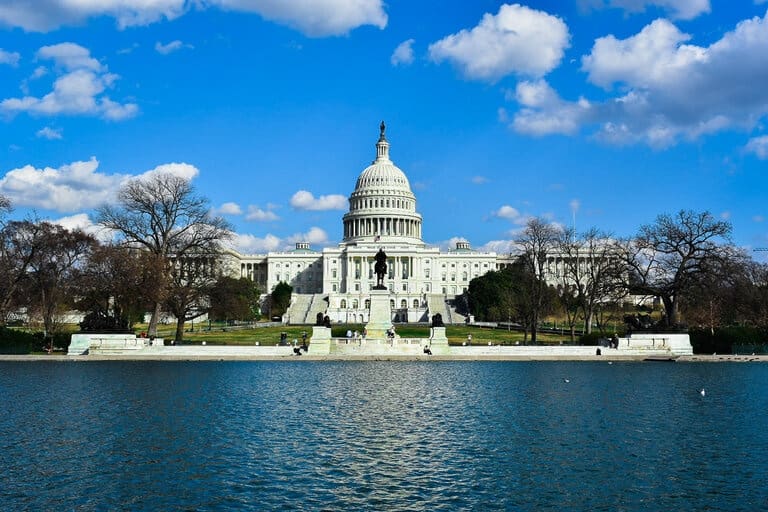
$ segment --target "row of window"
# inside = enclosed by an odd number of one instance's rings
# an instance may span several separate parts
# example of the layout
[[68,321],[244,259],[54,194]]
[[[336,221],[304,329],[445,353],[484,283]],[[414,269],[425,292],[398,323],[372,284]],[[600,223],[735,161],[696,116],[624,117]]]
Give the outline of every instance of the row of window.
[[[419,299],[413,299],[412,303],[412,307],[415,309],[426,306],[421,306]],[[358,309],[359,303],[357,299],[351,299],[351,309]],[[343,298],[340,302],[340,309],[347,309],[347,300]],[[400,302],[400,308],[404,309],[408,307],[407,300],[403,298]],[[370,299],[366,299],[364,303],[365,310],[370,308]],[[395,300],[390,298],[390,306],[393,310],[395,307]]]
[[372,208],[380,208],[378,207],[386,208],[411,209],[411,202],[409,201],[397,199],[381,199],[381,201],[378,199],[359,199],[351,201],[353,209]]

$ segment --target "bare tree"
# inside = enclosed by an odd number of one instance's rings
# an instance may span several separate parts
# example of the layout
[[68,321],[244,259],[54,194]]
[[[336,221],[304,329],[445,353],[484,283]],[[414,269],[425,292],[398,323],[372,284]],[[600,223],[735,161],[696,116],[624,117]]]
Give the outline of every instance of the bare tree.
[[[165,264],[166,272],[170,275],[172,258],[182,259],[189,254],[200,253],[212,256],[219,253],[220,243],[231,235],[230,225],[222,218],[211,215],[207,199],[197,195],[191,183],[186,179],[167,173],[159,173],[146,178],[135,179],[127,183],[119,192],[117,205],[105,205],[98,209],[97,216],[98,222],[105,227],[115,231],[125,244],[147,250]],[[165,295],[157,294],[147,334],[155,336],[157,332],[157,324]]]
[[220,260],[207,254],[189,254],[184,258],[174,260],[170,273],[169,291],[165,303],[169,310],[177,319],[175,338],[176,343],[182,342],[185,322],[193,320],[210,311],[210,294],[221,274],[220,267]]
[[682,210],[673,216],[668,214],[659,215],[654,224],[642,226],[634,238],[626,242],[624,247],[629,280],[628,284],[631,292],[659,297],[664,304],[666,325],[677,326],[680,318],[679,307],[683,298],[697,280],[701,279],[703,273],[718,266],[712,264],[712,260],[726,258],[731,251],[730,241],[731,225],[725,221],[718,221],[708,212],[696,212],[688,210]]
[[607,304],[614,304],[626,295],[624,259],[620,245],[607,234],[593,228],[578,236],[573,230],[565,230],[560,235],[558,243],[559,256],[562,261],[562,271],[559,277],[565,288],[571,291],[581,309],[584,322],[584,332],[588,334],[592,332],[592,328],[598,309]]
[[42,318],[45,336],[55,332],[58,314],[65,308],[70,308],[74,305],[72,289],[73,276],[79,264],[83,262],[96,243],[93,237],[79,230],[71,231],[58,225],[42,221],[37,232],[39,242],[29,264],[29,298],[28,305],[31,311],[37,310]]
[[156,265],[157,259],[149,252],[128,247],[110,244],[97,247],[89,256],[88,261],[82,267],[77,276],[78,295],[77,308],[87,313],[81,325],[81,329],[90,331],[107,330],[131,330],[134,322],[138,321],[157,298],[156,289],[164,289],[164,266]]
[[20,306],[19,293],[21,288],[28,276],[29,269],[41,246],[43,239],[40,235],[42,228],[41,223],[28,221],[13,221],[3,225],[0,231],[0,320],[4,325],[8,320],[10,314]]
[[534,218],[528,221],[523,231],[515,240],[522,250],[521,259],[530,281],[524,288],[527,292],[526,300],[530,312],[531,334],[531,342],[536,344],[538,324],[542,314],[549,308],[548,300],[552,295],[546,282],[547,274],[547,258],[557,246],[558,230],[555,226],[539,218]]

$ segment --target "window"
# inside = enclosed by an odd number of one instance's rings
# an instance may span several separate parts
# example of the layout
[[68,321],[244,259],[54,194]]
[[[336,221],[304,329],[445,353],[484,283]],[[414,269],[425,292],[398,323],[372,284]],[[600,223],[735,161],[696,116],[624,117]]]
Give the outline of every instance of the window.
[[332,286],[332,288],[333,292],[337,292],[338,291],[338,287],[337,284],[334,283]]
[[431,287],[430,283],[426,283],[425,288],[426,292],[430,292],[431,291]]
[[462,275],[462,281],[467,281],[468,277],[468,276],[467,272],[463,272]]
[[355,283],[355,291],[360,291],[360,283]]
[[402,299],[400,305],[401,309],[406,309],[407,307],[407,301],[404,299]]
[[345,299],[342,299],[340,302],[340,308],[342,309],[346,309],[347,307],[347,303]]
[[442,279],[440,280],[445,281],[447,280],[447,275],[444,271],[441,276]]
[[352,304],[352,308],[354,309],[358,309],[359,303],[357,299],[353,299]]
[[419,307],[419,303],[418,299],[414,299],[413,302],[413,308],[415,309]]
[[426,278],[430,278],[430,269],[426,268],[428,269],[425,269],[425,276]]
[[456,281],[456,275],[455,273],[451,273],[451,281]]
[[370,309],[370,299],[366,299],[364,303],[365,307],[365,309]]
[[395,308],[395,303],[394,299],[390,299],[390,308],[393,309]]
[[407,283],[402,283],[402,291],[406,292],[408,291],[407,288],[408,288]]
[[337,278],[337,271],[338,270],[334,269],[332,271],[332,278]]

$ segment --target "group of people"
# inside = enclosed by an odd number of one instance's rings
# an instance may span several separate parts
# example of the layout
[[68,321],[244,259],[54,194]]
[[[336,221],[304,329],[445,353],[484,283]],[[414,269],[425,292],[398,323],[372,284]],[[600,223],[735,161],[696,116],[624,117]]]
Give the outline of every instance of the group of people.
[[362,341],[366,338],[367,332],[365,328],[361,334],[358,330],[353,331],[348,329],[346,333],[346,342],[348,345],[351,341],[355,341],[362,346]]

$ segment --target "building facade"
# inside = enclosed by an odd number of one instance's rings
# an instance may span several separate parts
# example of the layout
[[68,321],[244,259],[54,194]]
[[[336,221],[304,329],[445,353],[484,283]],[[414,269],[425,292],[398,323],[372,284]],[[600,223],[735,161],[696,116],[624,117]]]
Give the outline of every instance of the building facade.
[[313,323],[317,313],[327,314],[333,322],[367,323],[370,292],[376,283],[374,255],[382,248],[386,253],[388,266],[385,283],[390,293],[393,322],[425,322],[436,313],[441,313],[446,323],[460,323],[466,319],[452,308],[453,301],[467,289],[472,279],[511,263],[515,256],[473,250],[468,242],[459,242],[454,249],[447,251],[425,244],[422,238],[422,216],[418,213],[416,200],[406,174],[390,160],[389,146],[382,122],[374,161],[360,173],[349,199],[349,210],[343,217],[343,239],[337,246],[314,250],[306,243],[297,243],[295,250],[262,254],[242,254],[230,251],[232,274],[254,280],[262,290],[269,292],[281,281],[293,286],[292,304],[284,320],[289,323]]

